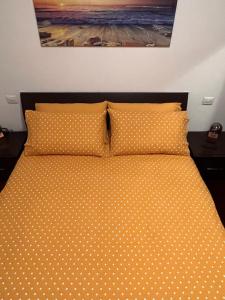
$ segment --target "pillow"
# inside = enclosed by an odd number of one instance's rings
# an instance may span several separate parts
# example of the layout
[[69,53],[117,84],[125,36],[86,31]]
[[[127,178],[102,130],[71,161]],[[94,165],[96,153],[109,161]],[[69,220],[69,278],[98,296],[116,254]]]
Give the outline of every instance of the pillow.
[[35,103],[35,110],[41,112],[103,112],[106,110],[107,106],[107,102],[105,101],[103,102],[95,103],[91,104],[87,103],[67,103],[63,104],[59,103]]
[[181,103],[136,103],[120,103],[108,102],[108,107],[111,109],[122,111],[135,111],[139,112],[152,111],[169,112],[176,111],[181,111]]
[[28,139],[25,145],[25,155],[36,155],[57,154],[80,155],[89,155],[102,156],[104,153],[104,132],[106,121],[106,112],[96,113],[50,113],[30,111],[26,111],[26,121],[28,129]]
[[145,154],[164,154],[187,155],[189,154],[188,144],[186,139],[187,133],[187,127],[188,119],[186,111],[178,112],[125,112],[113,110],[109,110],[111,125],[111,150],[114,155]]
[[[78,112],[104,112],[107,108],[107,100],[103,102],[95,103],[91,104],[87,103],[64,103],[66,104],[58,103],[35,103],[35,110],[41,112],[56,112],[54,113],[61,112],[69,113]],[[105,126],[104,140],[105,144],[108,144],[109,140],[108,135],[107,126]]]

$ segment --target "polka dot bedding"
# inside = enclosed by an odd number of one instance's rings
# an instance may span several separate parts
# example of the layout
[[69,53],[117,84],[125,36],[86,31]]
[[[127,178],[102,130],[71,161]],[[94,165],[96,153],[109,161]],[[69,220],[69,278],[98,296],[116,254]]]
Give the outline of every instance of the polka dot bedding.
[[153,154],[164,154],[185,155],[189,155],[189,150],[187,140],[187,130],[188,116],[186,111],[178,112],[126,112],[109,109],[111,130],[111,152],[115,155]]
[[28,138],[25,147],[24,153],[27,155],[51,155],[58,154],[67,155],[91,155],[102,156],[104,153],[106,125],[105,119],[106,111],[97,113],[98,112],[70,113],[64,112],[60,113],[42,112],[27,110],[25,114],[26,118],[26,122],[28,129]]
[[224,230],[217,213],[212,199],[190,156],[161,155],[107,156],[102,158],[85,156],[22,156],[0,196],[0,299],[73,299],[78,300],[173,299],[224,299],[225,293],[224,277],[225,271],[224,260],[225,250],[224,243],[225,237]]

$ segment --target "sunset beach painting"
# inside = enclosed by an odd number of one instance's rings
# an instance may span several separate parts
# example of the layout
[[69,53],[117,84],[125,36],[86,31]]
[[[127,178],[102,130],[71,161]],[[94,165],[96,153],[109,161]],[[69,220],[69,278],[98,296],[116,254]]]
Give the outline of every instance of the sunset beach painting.
[[170,45],[176,10],[177,0],[34,0],[34,5],[41,45],[44,47],[169,47]]

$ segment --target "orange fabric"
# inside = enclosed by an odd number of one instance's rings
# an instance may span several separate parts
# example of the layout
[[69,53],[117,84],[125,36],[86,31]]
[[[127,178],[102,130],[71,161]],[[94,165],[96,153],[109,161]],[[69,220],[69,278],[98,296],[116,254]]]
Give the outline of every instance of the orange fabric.
[[85,103],[67,103],[63,104],[59,103],[36,103],[35,106],[36,111],[43,112],[90,112],[103,112],[106,110],[107,106],[107,102],[105,101],[103,102],[95,103],[91,104]]
[[223,299],[225,292],[224,275],[225,233],[215,208],[213,201],[190,156],[156,155],[106,157],[102,158],[87,156],[22,156],[0,197],[0,299],[65,299],[69,300],[152,299]]
[[144,112],[150,111],[167,112],[176,111],[180,111],[181,109],[181,103],[175,103],[177,102],[171,103],[121,103],[109,102],[108,100],[108,108],[111,109],[122,111]]
[[28,139],[25,146],[25,155],[65,154],[80,155],[91,155],[102,156],[104,153],[104,137],[106,125],[106,112],[96,113],[51,113],[31,111],[26,111],[26,121],[28,129]]
[[125,112],[114,110],[109,110],[111,129],[111,150],[114,155],[146,154],[165,154],[188,155],[189,153],[188,145],[186,135],[187,137],[187,125],[188,121],[187,112],[183,111],[179,112]]
[[[98,112],[102,112],[106,111],[107,107],[107,101],[103,101],[105,102],[93,103],[92,104],[86,103],[68,103],[64,104],[60,103],[35,103],[35,110],[41,112],[62,113],[62,112],[67,113],[81,113]],[[109,141],[107,128],[105,126],[104,139],[105,144],[108,144]]]

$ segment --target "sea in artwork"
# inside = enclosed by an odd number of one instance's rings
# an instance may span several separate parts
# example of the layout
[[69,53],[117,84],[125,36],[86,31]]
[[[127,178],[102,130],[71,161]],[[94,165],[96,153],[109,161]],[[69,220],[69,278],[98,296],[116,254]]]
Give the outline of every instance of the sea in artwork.
[[79,47],[83,46],[118,47],[169,47],[170,45],[175,15],[176,9],[176,5],[162,5],[150,4],[148,5],[94,5],[92,6],[88,5],[78,6],[80,5],[55,6],[42,6],[35,7],[35,11],[37,19],[38,27],[42,47]]

